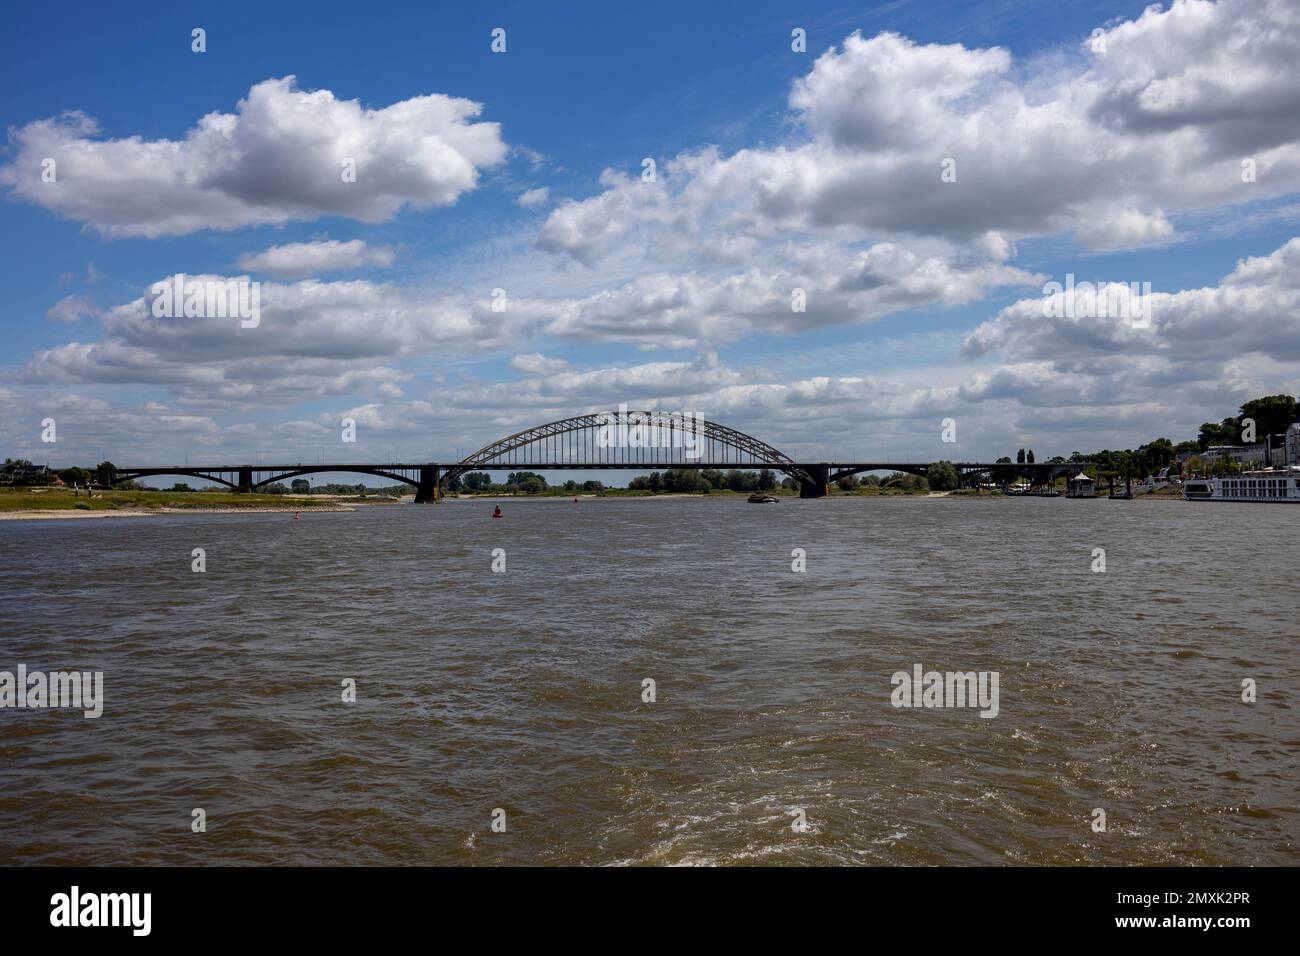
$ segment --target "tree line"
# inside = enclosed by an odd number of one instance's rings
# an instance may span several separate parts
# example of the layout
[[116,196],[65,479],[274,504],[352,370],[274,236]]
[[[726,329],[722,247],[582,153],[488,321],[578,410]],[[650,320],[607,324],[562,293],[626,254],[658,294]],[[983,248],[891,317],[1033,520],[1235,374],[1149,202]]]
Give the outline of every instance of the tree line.
[[[1123,478],[1139,478],[1176,465],[1178,456],[1190,453],[1202,453],[1215,446],[1237,446],[1264,441],[1268,436],[1284,434],[1288,426],[1300,420],[1300,404],[1295,396],[1276,394],[1249,400],[1240,406],[1238,415],[1225,418],[1219,423],[1207,422],[1201,425],[1196,438],[1176,443],[1165,437],[1153,439],[1133,449],[1104,450],[1088,453],[1074,451],[1069,458],[1053,457],[1048,463],[1064,463],[1093,464],[1099,472]],[[1221,457],[1199,456],[1194,454],[1188,460],[1188,471],[1192,473],[1226,473],[1241,470],[1237,463]]]
[[[1055,456],[1046,463],[1092,464],[1102,472],[1124,477],[1142,477],[1170,466],[1180,454],[1208,451],[1211,447],[1251,444],[1282,433],[1300,418],[1300,402],[1292,395],[1275,393],[1242,403],[1238,415],[1201,424],[1196,438],[1176,443],[1162,436],[1130,449],[1073,452],[1070,457]],[[798,486],[793,478],[778,480],[770,469],[755,471],[705,469],[670,469],[632,478],[628,489],[655,492],[703,493],[722,489],[738,492],[771,491],[779,485],[789,490]],[[50,485],[56,476],[68,486],[107,488],[141,488],[138,482],[118,482],[116,465],[106,460],[91,469],[71,467],[56,471],[24,459],[6,458],[0,468],[0,486]],[[462,489],[474,493],[537,494],[549,491],[596,492],[606,490],[603,482],[569,480],[553,489],[542,475],[531,472],[512,472],[503,483],[494,483],[487,472],[472,472],[445,482],[444,489],[452,494]],[[920,491],[920,483],[932,490],[949,490],[958,486],[957,472],[948,461],[929,465],[927,477],[893,474],[883,478],[850,476],[836,483],[845,491],[874,486]],[[395,485],[368,490],[365,485],[330,484],[313,486],[304,479],[295,479],[287,489],[281,482],[258,490],[263,493],[402,494],[405,486]],[[1227,461],[1195,458],[1191,460],[1203,470],[1230,469],[1234,466]],[[1014,464],[1035,464],[1034,450],[1019,448]],[[1004,455],[996,463],[1011,465],[1012,458]],[[172,490],[190,490],[187,484],[178,483]]]

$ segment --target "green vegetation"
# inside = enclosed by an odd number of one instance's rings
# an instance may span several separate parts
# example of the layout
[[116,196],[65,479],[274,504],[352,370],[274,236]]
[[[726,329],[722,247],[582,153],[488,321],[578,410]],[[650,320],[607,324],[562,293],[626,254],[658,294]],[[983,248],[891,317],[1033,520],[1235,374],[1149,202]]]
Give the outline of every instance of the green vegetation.
[[276,495],[245,494],[228,491],[208,491],[188,492],[117,490],[97,492],[88,498],[86,492],[59,488],[14,490],[0,489],[0,512],[68,510],[92,510],[96,511],[129,510],[258,508],[274,507],[285,509],[327,507],[336,504],[334,500],[295,499],[288,501]]
[[724,472],[717,469],[669,469],[662,473],[653,471],[649,476],[639,476],[629,481],[628,489],[633,490],[673,493],[709,493],[716,490],[750,494],[756,491],[775,492],[778,484],[774,473],[769,469],[763,469],[759,472],[731,469]]
[[292,481],[288,487],[278,482],[258,489],[260,493],[273,495],[294,494],[328,495],[333,496],[355,496],[362,499],[374,496],[394,499],[414,493],[415,488],[404,484],[393,484],[371,489],[362,483],[355,484],[329,483],[313,486],[305,479],[298,478]]
[[600,493],[606,490],[601,482],[592,480],[580,483],[570,479],[560,486],[551,486],[542,475],[531,472],[510,473],[504,483],[493,483],[490,473],[482,472],[471,472],[444,484],[443,490],[449,494],[464,493],[482,495],[568,495],[580,493]]
[[859,495],[888,495],[924,493],[929,491],[929,486],[925,479],[911,474],[893,472],[882,478],[874,473],[862,477],[855,475],[846,476],[836,481],[835,486],[841,493]]
[[1254,431],[1257,440],[1262,440],[1265,435],[1285,433],[1286,427],[1300,419],[1300,410],[1294,397],[1284,394],[1278,394],[1254,399],[1243,404],[1237,417],[1224,418],[1219,424],[1208,422],[1201,425],[1196,443],[1186,442],[1178,447],[1178,451],[1191,450],[1203,451],[1212,446],[1243,444],[1244,419],[1251,419],[1255,422]]
[[[571,479],[560,485],[549,485],[541,475],[529,472],[511,473],[503,484],[494,483],[486,472],[472,472],[464,475],[459,482],[443,486],[446,492],[490,496],[510,495],[571,496],[579,494],[630,497],[670,494],[748,495],[757,491],[779,495],[798,495],[798,482],[788,477],[779,481],[776,473],[767,468],[758,471],[707,469],[672,468],[632,478],[625,489],[607,487],[598,481],[577,482]],[[931,487],[924,477],[900,473],[883,476],[869,475],[864,478],[849,476],[836,482],[839,492],[862,495],[889,495],[927,493]],[[957,485],[957,473],[951,464],[944,461],[940,479],[941,491]]]
[[[1179,468],[1176,456],[1204,451],[1214,446],[1236,446],[1264,441],[1266,436],[1283,434],[1289,425],[1300,419],[1300,404],[1295,397],[1278,393],[1244,402],[1237,416],[1225,418],[1220,423],[1206,422],[1201,425],[1196,439],[1175,443],[1164,437],[1153,439],[1133,449],[1115,450],[1106,449],[1089,453],[1073,452],[1069,458],[1053,457],[1048,463],[1072,463],[1093,465],[1091,471],[1098,480],[1141,478],[1170,466],[1176,475]],[[1236,473],[1242,469],[1236,462],[1219,457],[1192,455],[1181,468],[1187,473],[1204,474]],[[1017,456],[1018,463],[1034,462],[1033,453],[1022,450]],[[1254,420],[1253,437],[1247,426],[1247,419]],[[1011,463],[1010,457],[996,459],[998,463]]]
[[[1211,446],[1248,444],[1264,440],[1265,436],[1283,434],[1289,425],[1300,419],[1300,402],[1288,395],[1280,394],[1250,400],[1243,404],[1237,417],[1224,419],[1221,423],[1206,423],[1201,426],[1197,439],[1175,445],[1169,438],[1155,438],[1135,449],[1119,450],[1105,449],[1087,454],[1076,451],[1068,458],[1055,456],[1046,463],[1090,465],[1089,472],[1100,482],[1142,478],[1169,467],[1178,472],[1177,455],[1193,452],[1203,452]],[[873,493],[873,488],[892,489],[907,493],[925,490],[926,480],[910,476],[891,475],[877,483],[874,475],[859,481],[856,475],[839,480],[836,486],[844,493]],[[1227,458],[1194,455],[1182,466],[1185,472],[1199,474],[1227,474],[1241,472],[1241,465]],[[949,462],[936,462],[928,469],[928,489],[936,491],[953,491],[960,494],[974,493],[966,489],[957,490],[959,482],[956,470]],[[1017,452],[1014,463],[1023,465],[1036,463],[1033,449],[1020,448]],[[996,458],[996,464],[1013,464],[1010,455]],[[1246,419],[1254,420],[1253,440],[1246,428]],[[1064,479],[1059,477],[1055,484],[1064,485]]]
[[[957,489],[960,483],[960,477],[956,469],[950,461],[940,461],[932,465],[927,472],[927,478],[929,489],[935,491],[949,491]],[[1032,450],[1029,454],[1029,462],[1033,461]]]

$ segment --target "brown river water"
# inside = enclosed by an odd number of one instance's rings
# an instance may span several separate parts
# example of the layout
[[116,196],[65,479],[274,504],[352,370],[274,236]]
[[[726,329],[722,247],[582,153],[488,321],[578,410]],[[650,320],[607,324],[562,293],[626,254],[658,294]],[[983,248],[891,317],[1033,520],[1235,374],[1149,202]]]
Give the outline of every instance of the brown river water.
[[[0,522],[0,671],[103,671],[103,716],[67,709],[0,708],[0,854],[8,864],[1294,864],[1300,861],[1297,623],[1298,508],[1250,504],[1044,499],[830,499],[755,506],[738,499],[506,499],[500,521],[487,500],[364,508],[351,513],[179,515],[129,520]],[[891,674],[923,669],[998,673],[997,716],[969,707],[893,707]],[[191,571],[193,548],[205,549],[206,572]],[[207,832],[191,832],[194,809],[204,809]],[[494,548],[505,549],[505,573],[491,571]],[[1256,682],[1257,701],[1242,702],[1245,679]],[[1105,549],[1106,572],[1093,572],[1095,548]],[[346,679],[356,681],[355,703],[341,700]],[[807,571],[792,571],[795,549],[804,549]],[[655,701],[643,701],[643,680],[655,681]]]

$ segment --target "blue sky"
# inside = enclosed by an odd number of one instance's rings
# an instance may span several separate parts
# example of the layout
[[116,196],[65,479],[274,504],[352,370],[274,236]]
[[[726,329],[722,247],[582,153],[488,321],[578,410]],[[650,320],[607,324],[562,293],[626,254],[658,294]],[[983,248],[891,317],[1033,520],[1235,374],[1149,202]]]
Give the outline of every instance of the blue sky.
[[[920,457],[994,457],[1027,445],[1045,455],[1188,435],[1257,393],[1300,390],[1293,240],[1300,175],[1296,13],[1282,1],[1224,0],[1144,13],[1143,2],[1006,2],[1002,3],[436,4],[91,4],[15,8],[0,43],[7,149],[0,159],[5,357],[0,367],[0,437],[8,453],[60,465],[98,460],[235,460],[334,457],[342,415],[360,423],[349,458],[444,458],[530,424],[619,404],[698,410],[802,456],[905,449]],[[263,325],[248,330],[152,326],[143,297],[153,282],[175,273],[254,277],[266,286]],[[1082,280],[1151,283],[1151,323],[1094,316],[1062,323],[1042,318],[1043,283],[1070,272]],[[336,195],[320,169],[350,150],[362,152],[361,197]],[[350,243],[326,270],[281,264],[330,243]],[[64,160],[57,193],[35,182],[46,152]],[[205,115],[223,113],[236,133],[194,138]],[[939,445],[940,419],[953,416],[962,435],[957,450]],[[479,104],[478,112],[446,118],[446,97]],[[809,312],[790,314],[789,289],[807,288]],[[512,303],[505,317],[485,307],[498,286]],[[940,183],[939,160],[956,155],[957,182]],[[59,421],[59,443],[40,443],[40,420]],[[659,181],[639,183],[644,156],[657,160]],[[1236,172],[1246,158],[1258,164],[1257,180],[1244,185]],[[191,52],[192,28],[206,29],[207,52]],[[506,53],[489,50],[493,28],[506,29]],[[807,31],[807,52],[791,51],[791,29]],[[331,103],[322,114],[308,96],[325,90]],[[1219,285],[1252,256],[1262,264]]]

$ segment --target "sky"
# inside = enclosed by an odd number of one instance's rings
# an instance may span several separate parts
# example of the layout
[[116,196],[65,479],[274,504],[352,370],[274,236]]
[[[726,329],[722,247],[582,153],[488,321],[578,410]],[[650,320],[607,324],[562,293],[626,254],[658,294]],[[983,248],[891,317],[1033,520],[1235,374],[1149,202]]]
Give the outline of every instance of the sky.
[[[10,9],[0,43],[4,148],[0,155],[0,337],[0,442],[6,455],[64,465],[451,460],[530,425],[620,406],[691,412],[755,435],[798,459],[988,460],[1031,447],[1039,458],[1190,436],[1257,395],[1300,390],[1300,6],[1289,0],[1145,3],[1111,0],[837,3],[318,3],[308,6],[223,2],[24,5]],[[157,283],[176,274],[257,284],[259,320],[159,314]],[[1118,289],[1109,310],[1066,281]]]

